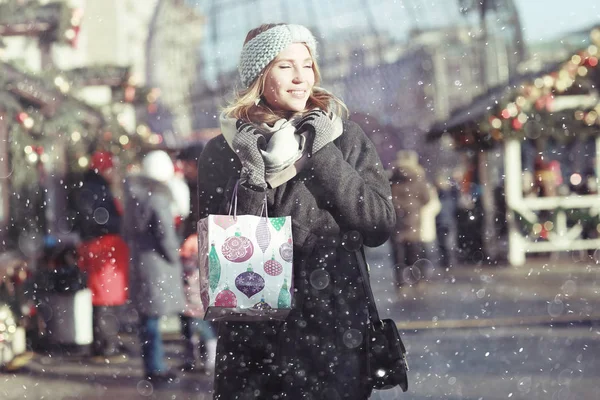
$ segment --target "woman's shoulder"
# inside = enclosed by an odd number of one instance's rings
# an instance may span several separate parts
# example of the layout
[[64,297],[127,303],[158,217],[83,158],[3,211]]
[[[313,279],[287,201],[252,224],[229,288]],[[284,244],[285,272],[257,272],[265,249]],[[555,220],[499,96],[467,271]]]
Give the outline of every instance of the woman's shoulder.
[[229,147],[223,135],[221,133],[209,140],[203,150],[202,154],[213,154],[214,152],[218,152],[223,151],[228,149]]
[[347,138],[367,138],[364,131],[359,124],[354,121],[350,119],[343,119],[343,136]]
[[343,132],[339,139],[339,143],[342,148],[349,147],[357,147],[370,146],[372,143],[360,125],[354,121],[347,119],[343,119]]
[[226,140],[222,134],[219,134],[208,141],[204,147],[202,153],[200,154],[199,161],[203,159],[205,161],[218,159],[222,157],[231,157],[233,151],[228,144]]

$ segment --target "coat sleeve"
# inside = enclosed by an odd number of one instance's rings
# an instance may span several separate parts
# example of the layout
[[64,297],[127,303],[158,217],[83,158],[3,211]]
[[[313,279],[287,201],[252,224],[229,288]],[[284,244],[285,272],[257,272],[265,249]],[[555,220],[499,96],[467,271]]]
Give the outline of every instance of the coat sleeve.
[[[208,142],[198,159],[198,183],[197,187],[198,201],[198,220],[202,219],[211,214],[228,214],[232,192],[240,173],[241,165],[237,156],[229,147],[223,138],[220,136]],[[238,190],[237,213],[241,215],[248,214],[255,215],[259,214],[264,200],[265,192],[256,191],[240,185]]]
[[390,183],[373,144],[358,125],[350,121],[346,121],[344,127],[344,134],[340,137],[338,147],[335,143],[329,143],[313,156],[313,179],[319,188],[316,192],[320,202],[326,204],[342,228],[349,230],[356,230],[364,236],[364,244],[371,247],[379,246],[387,240],[395,224],[396,216],[391,199]]

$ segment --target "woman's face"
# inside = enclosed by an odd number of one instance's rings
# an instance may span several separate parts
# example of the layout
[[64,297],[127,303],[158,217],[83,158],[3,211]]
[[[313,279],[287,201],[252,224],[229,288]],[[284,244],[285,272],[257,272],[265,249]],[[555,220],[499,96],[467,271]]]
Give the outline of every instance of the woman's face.
[[304,110],[308,99],[315,82],[315,76],[313,68],[313,60],[307,47],[301,43],[292,43],[277,56],[270,70],[266,75],[263,96],[270,107],[275,110],[279,110],[299,112]]

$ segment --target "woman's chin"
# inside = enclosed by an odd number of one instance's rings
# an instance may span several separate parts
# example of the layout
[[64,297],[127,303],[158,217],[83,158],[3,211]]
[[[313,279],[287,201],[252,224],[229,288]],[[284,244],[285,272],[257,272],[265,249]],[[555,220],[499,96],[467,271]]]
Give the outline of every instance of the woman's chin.
[[295,112],[293,113],[303,112],[306,108],[306,104],[308,103],[304,100],[305,101],[298,101],[290,102],[286,105],[285,109],[288,111]]

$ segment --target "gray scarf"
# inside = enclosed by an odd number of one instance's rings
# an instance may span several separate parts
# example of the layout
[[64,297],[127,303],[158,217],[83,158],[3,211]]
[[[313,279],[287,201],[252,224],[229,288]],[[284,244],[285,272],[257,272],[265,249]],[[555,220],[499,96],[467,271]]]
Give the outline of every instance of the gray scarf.
[[[293,120],[280,119],[274,123],[272,127],[263,122],[258,128],[269,134],[266,150],[260,150],[264,161],[265,169],[265,180],[271,188],[278,187],[292,178],[301,170],[306,158],[306,138],[304,133],[298,132],[296,128],[293,124]],[[220,118],[221,131],[229,146],[233,149],[232,144],[233,138],[237,132],[236,127],[236,119],[227,117],[222,114]],[[332,141],[343,134],[343,124],[341,119],[335,115],[332,115],[332,119],[335,129],[335,133],[331,139]]]

